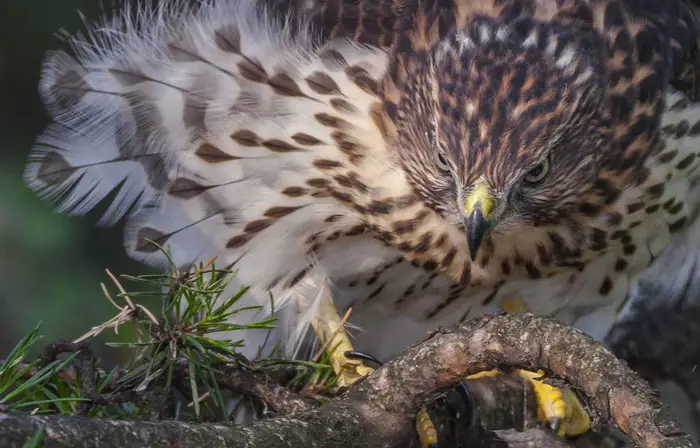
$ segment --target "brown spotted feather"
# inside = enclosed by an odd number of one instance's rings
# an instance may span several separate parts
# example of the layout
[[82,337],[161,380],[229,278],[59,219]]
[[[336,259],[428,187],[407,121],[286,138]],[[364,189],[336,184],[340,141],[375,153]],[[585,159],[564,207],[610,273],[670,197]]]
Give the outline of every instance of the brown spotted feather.
[[[296,350],[321,297],[330,291],[341,309],[353,308],[352,322],[366,330],[365,341],[382,340],[377,356],[389,356],[437,325],[446,325],[498,308],[505,295],[518,293],[534,311],[573,321],[624,301],[636,278],[664,248],[674,233],[684,231],[696,216],[695,179],[699,159],[700,111],[688,98],[687,67],[695,38],[691,17],[681,1],[623,0],[310,0],[208,0],[196,6],[164,2],[94,26],[89,39],[73,38],[74,53],[54,52],[46,61],[40,88],[53,122],[36,144],[25,173],[30,185],[69,213],[85,213],[116,188],[117,193],[102,222],[109,223],[127,216],[126,248],[131,256],[156,266],[166,261],[145,238],[170,247],[178,267],[216,255],[224,265],[238,269],[238,282],[251,286],[250,303],[266,306],[271,292],[281,309],[286,348]],[[478,183],[486,185],[498,204],[499,220],[472,262],[463,223],[465,198]],[[523,179],[547,161],[549,168],[542,183],[526,186]]]

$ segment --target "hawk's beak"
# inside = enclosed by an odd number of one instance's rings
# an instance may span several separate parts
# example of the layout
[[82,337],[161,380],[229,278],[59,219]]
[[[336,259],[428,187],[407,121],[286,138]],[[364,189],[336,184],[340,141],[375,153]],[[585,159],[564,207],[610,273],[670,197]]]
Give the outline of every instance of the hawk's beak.
[[464,211],[464,223],[467,233],[468,245],[472,262],[476,259],[480,247],[492,226],[494,220],[495,210],[495,202],[487,186],[480,184],[469,193],[466,199]]

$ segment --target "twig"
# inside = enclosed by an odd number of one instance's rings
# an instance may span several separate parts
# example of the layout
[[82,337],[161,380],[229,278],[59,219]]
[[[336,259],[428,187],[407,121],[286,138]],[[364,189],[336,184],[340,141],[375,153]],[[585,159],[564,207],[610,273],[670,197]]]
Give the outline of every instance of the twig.
[[80,413],[86,413],[100,396],[97,390],[96,381],[97,374],[96,361],[94,354],[90,347],[85,343],[77,343],[66,340],[60,340],[49,345],[45,348],[40,361],[40,366],[45,366],[54,361],[63,353],[78,353],[75,364],[75,368],[78,374],[80,386],[82,393],[93,402],[83,402],[79,403],[78,408]]
[[217,377],[220,386],[229,390],[259,399],[272,409],[278,416],[308,411],[319,406],[319,401],[304,397],[277,383],[264,373],[252,371],[245,369],[231,367],[224,370]]
[[342,318],[339,324],[331,334],[327,341],[320,347],[316,353],[311,359],[313,362],[317,362],[337,335],[345,326],[352,312],[352,306],[346,312]]

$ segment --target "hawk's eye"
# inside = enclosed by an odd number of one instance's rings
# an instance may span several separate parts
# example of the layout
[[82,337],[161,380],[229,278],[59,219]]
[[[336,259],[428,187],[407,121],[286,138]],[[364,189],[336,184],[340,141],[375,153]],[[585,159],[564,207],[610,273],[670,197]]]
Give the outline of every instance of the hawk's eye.
[[547,175],[549,171],[550,165],[550,159],[548,155],[543,161],[531,170],[524,176],[523,181],[527,184],[533,185],[542,182]]
[[450,172],[451,170],[450,166],[447,160],[443,154],[439,151],[435,151],[436,157],[435,155],[436,163],[437,167],[442,171],[446,172]]

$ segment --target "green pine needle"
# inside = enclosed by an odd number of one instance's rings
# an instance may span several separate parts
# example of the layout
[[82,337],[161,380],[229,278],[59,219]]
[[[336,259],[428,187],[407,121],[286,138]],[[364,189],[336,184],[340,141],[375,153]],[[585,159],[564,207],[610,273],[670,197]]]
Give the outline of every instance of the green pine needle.
[[[244,345],[243,337],[237,338],[235,333],[243,330],[266,331],[265,346],[272,331],[276,326],[274,299],[269,297],[273,317],[242,324],[232,324],[229,319],[239,313],[260,310],[260,306],[236,306],[248,289],[244,287],[228,298],[222,295],[235,275],[234,271],[217,269],[213,260],[207,264],[200,263],[189,272],[179,272],[167,250],[155,244],[170,262],[169,273],[160,275],[120,276],[122,280],[141,287],[129,292],[116,278],[112,277],[119,293],[108,296],[114,304],[122,308],[118,316],[93,330],[86,337],[93,337],[107,329],[117,330],[124,324],[135,325],[134,340],[106,342],[106,346],[131,350],[131,360],[125,365],[116,367],[106,372],[98,368],[95,386],[97,393],[107,397],[117,396],[124,391],[132,391],[138,394],[154,391],[174,397],[175,414],[168,417],[184,420],[209,421],[229,420],[232,416],[227,409],[227,396],[216,381],[222,366],[258,369],[270,373],[281,370],[294,372],[289,386],[298,391],[319,384],[332,388],[337,380],[326,354],[316,362],[263,358],[261,349],[254,360],[245,359],[239,351]],[[27,352],[42,339],[37,326],[17,344],[0,365],[0,403],[25,411],[40,413],[74,414],[82,410],[92,417],[119,419],[148,418],[150,410],[148,400],[133,399],[92,406],[82,394],[75,354],[38,369],[39,360],[26,362]],[[181,360],[186,360],[187,382],[175,384],[177,372],[183,368]],[[44,432],[38,431],[28,446],[39,446]],[[59,375],[71,367],[76,375]],[[82,408],[88,402],[87,412]]]

